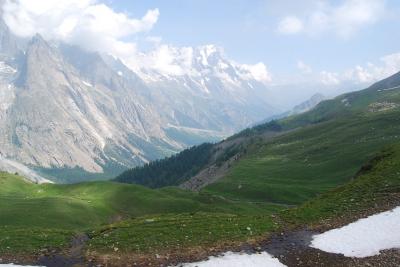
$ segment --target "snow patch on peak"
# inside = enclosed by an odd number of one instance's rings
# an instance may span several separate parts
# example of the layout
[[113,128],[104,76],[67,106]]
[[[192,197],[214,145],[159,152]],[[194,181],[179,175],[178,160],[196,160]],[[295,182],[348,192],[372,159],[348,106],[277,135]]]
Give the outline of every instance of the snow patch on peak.
[[222,53],[222,48],[218,48],[217,46],[213,45],[203,45],[205,46],[201,46],[196,49],[200,55],[199,59],[200,59],[203,66],[209,66],[210,62],[209,64],[208,58],[212,55],[217,53],[221,55]]
[[13,74],[17,72],[18,71],[4,62],[5,61],[0,61],[0,73],[11,74]]
[[89,87],[93,87],[94,86],[90,83],[85,81],[82,81],[83,84]]
[[267,68],[264,63],[260,62],[254,65],[237,63],[231,60],[226,57],[222,48],[215,45],[210,44],[196,47],[176,47],[168,45],[160,45],[154,50],[146,54],[142,53],[140,54],[138,62],[133,70],[139,74],[145,81],[153,81],[170,80],[178,77],[187,76],[193,79],[203,79],[211,76],[216,77],[227,83],[240,85],[240,80],[244,81],[248,81],[252,80],[264,83],[270,82],[272,78]]

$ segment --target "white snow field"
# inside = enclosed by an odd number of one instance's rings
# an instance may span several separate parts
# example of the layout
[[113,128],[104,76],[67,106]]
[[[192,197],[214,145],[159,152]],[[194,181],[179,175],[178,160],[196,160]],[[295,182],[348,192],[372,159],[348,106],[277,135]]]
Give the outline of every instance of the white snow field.
[[273,257],[269,254],[265,252],[260,253],[256,254],[249,254],[228,252],[218,257],[211,257],[207,260],[202,262],[186,263],[177,266],[186,267],[250,267],[248,266],[257,267],[287,267],[278,261],[280,260]]
[[356,257],[361,258],[371,256],[378,255],[381,250],[396,248],[400,248],[400,206],[392,210],[376,214],[349,224],[341,228],[331,230],[321,234],[313,236],[312,242],[310,246],[326,252],[341,254],[347,257]]

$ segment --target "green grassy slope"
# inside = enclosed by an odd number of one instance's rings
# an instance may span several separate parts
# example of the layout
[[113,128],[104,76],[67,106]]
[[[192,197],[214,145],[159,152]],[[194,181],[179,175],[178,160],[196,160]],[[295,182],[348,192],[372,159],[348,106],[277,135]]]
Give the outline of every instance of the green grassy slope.
[[228,197],[256,201],[266,201],[291,204],[298,204],[324,191],[350,180],[361,165],[369,159],[385,145],[400,140],[400,113],[398,109],[384,112],[360,114],[329,121],[297,130],[276,138],[266,143],[256,143],[248,150],[248,154],[237,163],[223,179],[205,188],[206,192],[221,195]]
[[151,254],[157,253],[164,255],[173,251],[184,251],[203,246],[209,249],[216,247],[220,244],[227,246],[238,241],[245,241],[258,240],[266,237],[268,233],[283,232],[292,228],[326,224],[328,220],[332,219],[341,223],[348,223],[361,217],[365,217],[400,205],[400,145],[396,144],[379,153],[361,168],[353,180],[341,186],[326,192],[294,208],[285,209],[272,216],[239,216],[235,215],[198,213],[174,215],[149,216],[126,221],[101,228],[91,233],[92,238],[87,249],[91,255],[114,255],[116,259],[121,255],[132,253],[137,254]]
[[378,154],[371,160],[363,166],[354,179],[342,186],[336,188],[318,196],[295,208],[281,212],[281,216],[290,224],[301,225],[319,223],[323,220],[326,224],[328,220],[336,220],[345,218],[346,222],[354,221],[356,217],[364,217],[382,211],[388,210],[400,205],[400,145],[396,144],[387,148]]
[[299,115],[283,119],[273,123],[275,130],[284,131],[281,135],[274,138],[264,139],[255,137],[265,131],[271,130],[271,123],[259,126],[243,132],[237,136],[253,136],[254,141],[246,149],[246,155],[237,162],[223,179],[206,187],[203,191],[231,198],[253,201],[266,201],[290,204],[299,204],[316,195],[350,180],[360,166],[369,159],[385,145],[397,142],[400,138],[400,87],[384,87],[397,84],[399,73],[362,91],[346,94],[319,104],[315,109]]
[[[207,152],[212,154],[208,162],[193,154],[191,164],[196,168],[190,168],[192,176],[211,166],[219,167],[236,157],[241,159],[228,164],[231,169],[223,179],[205,188],[204,192],[223,196],[229,199],[263,202],[273,202],[285,204],[298,204],[318,194],[349,180],[358,168],[384,145],[395,142],[399,138],[400,92],[400,72],[373,85],[367,89],[342,95],[331,100],[323,101],[312,110],[301,114],[259,125],[241,132],[216,145]],[[175,157],[158,161],[156,165],[138,169],[123,174],[123,182],[138,182],[134,174],[140,174],[140,183],[152,187],[159,187],[185,181],[191,176],[186,172],[183,176],[172,167],[174,159],[183,156],[183,152]],[[162,183],[157,182],[153,177],[165,176]]]
[[[322,103],[310,112],[268,124],[265,129],[251,134],[251,138],[247,140],[245,154],[234,164],[225,178],[208,186],[199,193],[190,192],[171,187],[154,190],[142,186],[110,182],[90,182],[70,185],[32,184],[15,175],[0,173],[0,253],[37,251],[44,246],[65,247],[74,233],[85,231],[92,235],[91,247],[92,251],[114,251],[112,244],[118,242],[124,251],[149,251],[153,248],[177,248],[228,241],[243,241],[279,227],[270,215],[283,208],[269,203],[298,205],[307,202],[298,208],[279,214],[293,224],[305,224],[341,214],[352,213],[376,203],[381,206],[399,193],[400,146],[395,146],[383,156],[377,157],[385,160],[372,161],[370,170],[345,186],[334,191],[330,190],[351,180],[363,164],[373,158],[383,146],[400,142],[400,88],[387,90],[375,85],[368,90],[344,95],[332,100]],[[267,131],[280,131],[281,135],[271,138],[257,138]],[[394,84],[387,81],[380,84],[385,86]],[[137,242],[144,244],[137,248]],[[218,233],[213,234],[213,230],[218,229]],[[153,236],[149,241],[146,236]]]
[[208,213],[184,213],[177,215],[171,215],[149,216],[126,221],[108,226],[91,233],[91,239],[88,249],[99,254],[113,252],[114,248],[112,246],[118,247],[120,253],[155,253],[162,253],[166,251],[182,250],[204,246],[214,246],[219,243],[226,242],[233,242],[246,240],[258,237],[265,233],[277,229],[277,226],[271,218],[271,216],[261,215],[256,216]]
[[[27,182],[18,176],[6,173],[0,173],[0,255],[10,253],[14,255],[23,254],[37,254],[42,248],[67,248],[72,237],[79,232],[87,232],[91,229],[98,229],[117,221],[129,219],[135,221],[135,217],[146,216],[160,216],[156,214],[169,214],[169,218],[180,218],[178,214],[187,213],[206,212],[217,221],[219,217],[223,220],[232,213],[239,214],[245,218],[251,217],[255,214],[266,216],[283,208],[274,205],[261,203],[240,203],[230,201],[204,193],[194,193],[181,190],[177,188],[166,188],[155,190],[136,185],[123,184],[111,182],[89,182],[80,184],[66,185],[48,184],[38,185]],[[226,230],[233,234],[234,229]]]
[[44,184],[38,185],[29,183],[17,176],[4,173],[0,173],[0,226],[31,226],[62,229],[81,229],[102,224],[108,223],[119,218],[128,218],[147,214],[193,212],[198,211],[232,212],[239,213],[252,213],[275,210],[273,206],[230,202],[208,194],[187,192],[176,188],[165,188],[158,190],[152,190],[141,186],[107,182],[91,182],[79,184],[67,185]]

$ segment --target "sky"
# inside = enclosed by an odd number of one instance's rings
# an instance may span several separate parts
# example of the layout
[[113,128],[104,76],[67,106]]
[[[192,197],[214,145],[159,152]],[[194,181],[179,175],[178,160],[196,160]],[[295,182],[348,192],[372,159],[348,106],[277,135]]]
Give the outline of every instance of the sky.
[[[34,0],[4,0],[3,15],[6,22],[15,33],[28,38],[38,32],[48,39],[58,39],[93,50],[110,53],[122,59],[133,68],[140,65],[153,66],[164,60],[166,67],[178,53],[183,53],[181,48],[212,44],[222,48],[225,55],[234,61],[250,65],[261,64],[265,65],[265,76],[270,84],[281,84],[293,82],[313,82],[331,85],[336,85],[348,81],[363,83],[375,81],[400,70],[400,0],[305,0],[301,1],[281,0],[151,0],[144,1],[134,0]],[[150,53],[151,57],[142,55],[143,52]]]

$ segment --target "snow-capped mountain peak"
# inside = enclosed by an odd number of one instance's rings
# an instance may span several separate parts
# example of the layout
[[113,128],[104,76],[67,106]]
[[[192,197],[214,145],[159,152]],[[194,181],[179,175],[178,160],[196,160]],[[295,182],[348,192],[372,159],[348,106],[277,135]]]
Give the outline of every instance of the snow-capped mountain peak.
[[257,72],[259,66],[242,65],[228,59],[221,48],[211,45],[178,48],[170,46],[161,46],[149,53],[140,55],[140,64],[125,62],[115,57],[85,50],[62,42],[50,42],[38,35],[29,40],[16,38],[7,29],[6,25],[0,24],[3,29],[0,41],[0,93],[0,135],[1,153],[5,159],[43,169],[68,169],[78,167],[89,172],[110,171],[110,167],[118,169],[132,167],[174,153],[188,146],[230,134],[276,111],[268,102],[268,91]]
[[132,66],[128,64],[132,70],[136,72],[145,80],[150,82],[179,79],[183,77],[188,77],[202,84],[207,80],[216,79],[224,83],[240,86],[245,82],[259,82],[267,85],[271,79],[270,75],[265,65],[260,62],[254,65],[248,64],[241,64],[227,58],[222,48],[215,45],[206,45],[195,47],[183,47],[179,48],[167,45],[162,45],[147,54],[141,53],[139,62]]

